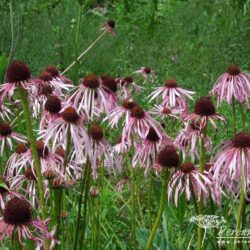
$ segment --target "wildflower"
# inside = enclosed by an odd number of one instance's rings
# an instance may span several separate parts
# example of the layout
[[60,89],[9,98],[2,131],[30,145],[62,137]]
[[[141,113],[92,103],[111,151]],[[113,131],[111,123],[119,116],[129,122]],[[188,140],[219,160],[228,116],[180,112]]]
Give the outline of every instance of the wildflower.
[[184,113],[184,109],[181,109],[178,107],[171,108],[170,106],[159,105],[155,105],[149,113],[152,114],[156,115],[157,119],[158,118],[164,119],[168,117],[172,117],[176,119],[179,119],[178,115],[180,115],[183,111]]
[[238,66],[233,64],[228,67],[227,72],[221,75],[216,82],[212,90],[211,89],[211,94],[215,95],[217,98],[217,105],[220,106],[222,101],[226,101],[230,106],[232,103],[233,99],[237,100],[240,104],[245,103],[249,106],[249,102],[248,100],[250,93],[250,75],[247,73],[242,72]]
[[152,81],[154,80],[155,76],[155,72],[149,67],[142,67],[138,70],[134,72],[140,75],[144,78],[144,82],[150,79]]
[[20,162],[18,161],[22,161],[22,157],[28,150],[27,146],[23,143],[20,143],[16,146],[15,151],[15,152],[11,155],[6,164],[5,172],[7,176],[12,176],[19,175],[19,174],[22,169],[22,167],[27,163],[25,162],[23,163],[21,167],[16,168],[15,166]]
[[172,145],[172,142],[170,138],[163,134],[159,137],[154,128],[150,127],[149,131],[145,139],[143,139],[141,144],[138,144],[140,143],[135,144],[135,153],[132,162],[132,166],[135,167],[139,162],[141,166],[145,167],[145,173],[147,172],[148,168],[156,163],[157,154],[164,146],[168,145]]
[[194,113],[190,114],[187,115],[185,119],[189,121],[192,121],[198,124],[199,124],[201,130],[206,127],[207,123],[210,122],[212,126],[216,129],[217,129],[216,123],[215,122],[216,120],[220,120],[225,121],[224,117],[216,112],[215,106],[214,105],[210,97],[204,96],[201,97],[196,101],[194,111]]
[[122,117],[123,115],[125,116],[125,120],[127,121],[129,117],[131,111],[133,107],[137,106],[136,105],[135,101],[131,98],[127,98],[122,101],[122,105],[115,108],[109,113],[107,115],[104,121],[109,120],[109,126],[113,127],[111,128],[117,127],[119,121]]
[[22,135],[13,131],[11,126],[7,123],[0,123],[0,138],[1,146],[0,157],[1,155],[2,157],[5,145],[5,144],[9,144],[8,145],[12,151],[13,146],[12,141],[13,139],[18,142],[22,142],[24,143],[26,142],[26,138]]
[[[115,108],[117,103],[116,90],[117,92],[117,84],[114,78],[107,75],[103,75],[100,77],[100,81],[106,93],[107,98],[108,102],[108,110],[111,110]],[[105,111],[105,107],[102,108],[102,103],[101,101],[100,106],[102,110],[104,109]]]
[[51,249],[55,243],[59,243],[53,236],[54,232],[50,233],[47,228],[48,220],[44,221],[32,219],[32,215],[31,206],[26,200],[22,198],[14,197],[6,203],[5,208],[3,212],[3,216],[0,219],[0,236],[1,242],[7,235],[10,239],[12,237],[13,233],[17,231],[18,235],[19,242],[23,245],[23,239],[29,239],[34,241],[37,247],[43,246],[45,249],[45,240],[51,240]]
[[62,103],[59,97],[58,97],[54,95],[50,95],[52,96],[48,97],[45,103],[44,107],[44,111],[42,112],[40,124],[40,130],[49,127],[56,119],[60,117],[60,114],[59,114],[62,108]]
[[83,125],[84,118],[78,114],[74,107],[69,106],[60,112],[60,117],[53,122],[47,129],[40,130],[39,134],[40,134],[39,138],[44,140],[46,146],[51,140],[52,144],[52,151],[55,151],[58,146],[60,145],[66,148],[67,143],[68,133],[70,133],[70,139],[72,143],[73,149],[77,158],[77,161],[82,159],[84,146],[88,152],[90,147],[88,134],[86,130]]
[[89,132],[92,144],[92,148],[90,152],[88,154],[91,162],[92,172],[93,178],[96,179],[97,175],[98,159],[104,159],[104,167],[105,165],[108,171],[112,170],[113,171],[116,169],[120,170],[120,163],[118,158],[113,157],[113,150],[110,144],[108,144],[104,138],[104,134],[103,133],[102,128],[95,124],[93,124],[90,129]]
[[169,169],[178,167],[179,165],[179,157],[175,147],[172,145],[166,145],[159,153],[157,159],[157,164],[159,164],[162,169],[169,168]]
[[105,23],[101,25],[101,30],[105,30],[113,35],[115,35],[114,29],[116,24],[114,20],[110,20]]
[[17,87],[21,87],[27,90],[30,95],[37,95],[39,80],[35,79],[31,77],[31,73],[29,67],[24,63],[20,61],[14,60],[9,65],[7,71],[7,78],[8,82],[1,85],[0,86],[0,104],[6,96],[8,98],[12,97]]
[[150,115],[139,106],[137,105],[131,109],[130,114],[124,125],[122,135],[122,141],[124,142],[129,140],[132,134],[138,134],[141,139],[144,139],[147,135],[149,131],[150,127],[153,127],[155,131],[160,138],[162,137],[162,133],[164,133],[159,123],[153,119]]
[[106,92],[104,88],[106,88],[101,84],[100,79],[98,79],[95,74],[90,74],[83,79],[81,84],[75,88],[78,89],[69,97],[68,102],[70,104],[81,114],[85,115],[91,120],[93,119],[94,115],[98,115],[99,111],[99,107],[101,106],[105,112],[109,112],[109,100],[107,100]]
[[10,109],[5,105],[1,102],[1,99],[0,101],[0,118],[3,120],[7,119],[10,120],[10,115],[12,115],[12,113]]
[[180,149],[181,149],[184,159],[189,151],[193,160],[196,156],[198,159],[197,144],[198,142],[201,137],[204,141],[206,149],[209,150],[211,149],[211,140],[207,135],[205,136],[201,133],[200,126],[198,122],[193,122],[189,123],[186,123],[185,128],[180,131],[176,137],[174,144]]
[[10,188],[10,184],[8,178],[5,176],[0,176],[0,185],[1,183],[0,190],[0,208],[3,209],[4,209],[5,205],[5,201],[7,198],[7,200],[13,197],[18,196],[18,193],[17,193]]
[[117,79],[120,89],[120,95],[125,98],[127,98],[131,97],[131,92],[132,94],[135,90],[136,93],[140,93],[143,88],[143,87],[137,85],[131,76],[127,76],[123,79]]
[[186,199],[189,201],[193,194],[199,201],[201,197],[201,194],[206,193],[208,193],[206,186],[207,185],[211,185],[211,181],[203,174],[199,172],[192,162],[186,162],[181,165],[179,169],[175,170],[172,174],[168,185],[168,200],[170,201],[172,197],[174,197],[175,205],[178,206],[178,197],[183,193],[187,194],[186,195]]
[[186,90],[178,86],[177,81],[174,79],[167,79],[162,87],[157,87],[155,91],[149,95],[150,101],[160,96],[162,100],[162,105],[167,106],[174,107],[178,107],[187,111],[187,105],[186,98],[193,99],[192,97],[195,93],[196,92]]
[[55,66],[51,65],[50,65],[45,68],[46,73],[47,72],[50,73],[51,77],[52,75],[52,79],[50,79],[50,83],[58,93],[63,93],[64,90],[68,91],[69,89],[73,87],[73,84],[71,80],[60,74],[58,70]]
[[[236,191],[236,190],[240,190],[240,186],[244,177],[244,185],[245,195],[247,195],[247,191],[250,186],[250,134],[246,132],[240,132],[234,136],[231,140],[226,141],[219,152],[218,152],[213,160],[214,164],[213,170],[214,172],[213,178],[219,182],[222,186],[226,186],[228,189]],[[230,183],[227,182],[230,180]]]

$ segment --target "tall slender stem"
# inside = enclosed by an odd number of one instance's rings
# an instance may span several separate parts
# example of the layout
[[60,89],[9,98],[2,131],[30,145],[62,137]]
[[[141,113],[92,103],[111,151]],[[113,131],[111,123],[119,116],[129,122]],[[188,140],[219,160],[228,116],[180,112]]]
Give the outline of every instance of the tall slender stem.
[[135,170],[131,165],[131,171],[132,187],[131,193],[132,197],[132,226],[131,224],[132,228],[132,243],[133,249],[136,249],[136,226],[135,222],[136,216],[136,208],[135,185]]
[[244,187],[245,189],[245,184],[244,175],[242,175],[241,191],[240,194],[240,201],[237,216],[237,221],[235,233],[234,242],[233,250],[237,250],[238,246],[239,231],[241,227],[241,223],[243,218],[244,218],[244,213],[243,215],[245,204],[245,192]]
[[169,176],[169,171],[167,170],[165,170],[162,182],[161,196],[159,209],[152,229],[149,236],[146,247],[146,250],[151,250],[153,245],[153,240],[156,233],[158,227],[162,218],[162,215],[163,213],[166,200],[166,193]]
[[14,229],[14,231],[12,235],[12,241],[11,239],[12,246],[12,250],[22,250],[23,248],[20,242],[19,241],[18,233],[17,229]]
[[242,120],[243,130],[246,131],[245,118],[245,114],[243,109],[242,104],[239,103],[240,109]]
[[76,60],[71,63],[62,73],[63,74],[64,74],[72,67],[77,63],[75,62],[77,62],[93,47],[94,47],[95,44],[104,36],[107,31],[106,29],[105,31],[103,31],[100,35],[89,47],[78,56]]
[[42,176],[41,170],[40,161],[36,147],[36,141],[34,136],[32,127],[30,110],[29,106],[28,97],[27,91],[21,87],[18,88],[18,89],[20,97],[22,101],[22,105],[24,113],[28,135],[31,150],[34,161],[34,165],[37,177],[38,188],[40,203],[41,203],[42,219],[45,220],[46,218],[45,202],[44,197],[44,192]]
[[77,248],[77,245],[79,232],[80,224],[81,214],[81,210],[83,195],[84,188],[86,184],[86,181],[88,176],[89,166],[88,168],[89,163],[89,159],[87,156],[87,159],[85,167],[85,172],[83,177],[82,177],[80,189],[80,196],[78,202],[78,208],[77,221],[75,235],[74,246],[74,250],[78,249]]
[[[206,136],[207,128],[206,126],[202,131],[202,134],[203,138],[201,138],[200,143],[200,167],[199,169],[202,174],[204,172],[205,164],[205,143],[204,141]],[[202,244],[203,233],[204,233],[202,228],[199,225],[198,227],[198,236],[197,249],[200,250],[201,250]],[[200,202],[199,200],[198,209],[199,215],[201,215],[203,211],[203,196],[201,192]]]
[[86,167],[87,167],[86,178],[85,188],[84,193],[84,200],[83,221],[83,225],[80,231],[83,233],[80,236],[80,249],[84,249],[83,245],[84,241],[85,231],[86,231],[87,217],[87,208],[89,193],[89,189],[91,173],[91,169],[90,160],[89,162]]
[[233,97],[232,101],[232,105],[233,117],[233,129],[234,135],[235,135],[237,131],[236,126],[236,111],[235,104],[235,100]]

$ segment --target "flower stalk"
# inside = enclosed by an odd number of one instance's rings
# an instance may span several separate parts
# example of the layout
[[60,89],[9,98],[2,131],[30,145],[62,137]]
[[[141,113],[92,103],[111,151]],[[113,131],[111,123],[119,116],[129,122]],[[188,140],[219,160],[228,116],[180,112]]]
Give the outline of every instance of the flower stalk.
[[146,247],[146,250],[152,250],[154,235],[155,237],[156,232],[162,218],[163,213],[166,201],[166,193],[169,177],[169,172],[168,170],[164,170],[164,175],[162,180],[162,184],[161,195],[160,204],[156,219],[155,220],[154,224],[149,236]]
[[41,170],[40,161],[36,147],[36,141],[33,133],[31,121],[31,117],[28,100],[27,91],[21,87],[18,88],[18,89],[21,100],[24,113],[27,131],[33,158],[34,160],[34,165],[37,177],[38,188],[40,203],[41,203],[42,219],[45,220],[46,218],[45,201],[44,196],[44,192],[42,176]]

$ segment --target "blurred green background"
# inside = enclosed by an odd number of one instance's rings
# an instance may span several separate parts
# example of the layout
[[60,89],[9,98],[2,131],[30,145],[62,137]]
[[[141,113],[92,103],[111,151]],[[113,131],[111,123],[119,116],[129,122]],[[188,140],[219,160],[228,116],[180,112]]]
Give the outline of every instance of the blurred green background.
[[143,66],[148,66],[153,68],[158,76],[159,82],[163,81],[166,77],[174,77],[185,86],[204,93],[208,92],[216,79],[227,67],[231,63],[235,63],[245,70],[249,70],[250,56],[250,1],[216,0],[197,1],[151,0],[98,1],[90,0],[53,0],[49,1],[41,0],[12,1],[0,0],[0,7],[1,22],[0,27],[1,32],[0,47],[1,63],[4,59],[3,56],[8,57],[11,49],[11,6],[12,8],[14,48],[12,58],[20,59],[29,64],[34,75],[39,74],[46,65],[51,64],[58,66],[61,70],[68,66],[80,52],[87,48],[96,38],[100,33],[100,25],[110,19],[115,19],[117,36],[112,37],[107,35],[81,60],[80,64],[69,71],[67,75],[75,81],[86,73],[93,72],[97,74],[110,74],[114,76],[123,76],[129,74]]

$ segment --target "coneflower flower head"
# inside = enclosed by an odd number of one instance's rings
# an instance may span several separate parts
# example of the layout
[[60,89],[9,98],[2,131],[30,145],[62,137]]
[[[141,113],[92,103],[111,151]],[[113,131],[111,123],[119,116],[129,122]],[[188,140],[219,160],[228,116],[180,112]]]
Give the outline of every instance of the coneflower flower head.
[[101,141],[103,139],[104,135],[101,127],[95,124],[93,124],[90,129],[89,133],[91,138],[93,139],[91,140],[97,141]]
[[160,138],[156,132],[154,128],[150,127],[149,131],[146,137],[146,139],[154,143],[159,141],[160,139]]
[[195,111],[194,109],[195,114],[202,116],[210,116],[215,114],[216,112],[215,107],[210,97],[204,96],[198,100],[196,101],[195,106]]
[[16,60],[13,60],[9,65],[7,71],[7,76],[8,82],[16,82],[16,83],[28,80],[31,76],[31,73],[29,68],[28,65],[20,61]]
[[45,71],[51,74],[52,77],[59,77],[59,73],[58,69],[54,66],[52,65],[50,65],[46,67]]
[[226,101],[229,105],[231,105],[234,99],[240,103],[245,103],[249,108],[249,104],[250,86],[250,75],[247,73],[242,72],[238,66],[234,64],[233,64],[228,67],[227,72],[221,75],[216,82],[212,90],[211,89],[211,94],[215,95],[217,98],[217,105],[220,106],[222,102],[222,101]]
[[122,102],[122,107],[128,110],[132,110],[135,106],[137,106],[136,102],[131,98],[126,98],[128,99],[124,99]]
[[30,222],[32,218],[31,209],[31,207],[29,203],[25,200],[21,198],[15,197],[14,197],[5,204],[5,208],[3,212],[3,218],[5,223],[13,225],[17,225],[19,226],[24,225]]
[[179,166],[179,157],[177,151],[174,146],[166,146],[159,152],[157,161],[160,166],[164,168],[175,168]]
[[177,81],[174,79],[169,79],[165,81],[164,86],[168,88],[177,88],[178,86]]
[[94,74],[90,74],[88,75],[84,78],[82,83],[85,87],[89,88],[94,89],[99,87],[100,83],[96,75]]
[[107,89],[107,90],[113,92],[111,93],[115,93],[117,90],[117,83],[114,78],[107,75],[102,75],[101,78],[101,82],[104,87],[105,87],[104,90]]
[[231,139],[233,147],[242,149],[246,148],[250,148],[250,134],[246,132],[241,132],[237,134],[236,134],[232,140]]
[[35,170],[30,167],[28,168],[27,168],[24,174],[24,176],[25,176],[27,180],[32,181],[36,181],[37,179],[35,174]]
[[77,112],[75,108],[71,107],[67,107],[61,114],[61,116],[65,122],[66,121],[67,123],[71,123],[75,124],[79,121],[80,117]]
[[12,129],[10,125],[7,123],[1,123],[0,126],[0,135],[4,137],[6,137],[12,133]]
[[134,106],[131,110],[131,114],[130,112],[131,117],[138,119],[141,119],[145,117],[145,113],[143,109],[138,105]]
[[51,113],[54,114],[58,114],[61,110],[62,106],[61,101],[57,96],[49,96],[45,104],[45,110],[46,110]]
[[220,120],[225,121],[225,118],[221,115],[217,113],[211,97],[207,96],[202,96],[196,101],[194,109],[194,113],[186,115],[185,117],[185,121],[186,120],[193,122],[200,125],[200,129],[204,129],[202,128],[206,127],[207,123],[210,122],[212,126],[216,129],[217,129],[217,127],[215,123],[216,120]]
[[193,163],[189,162],[187,162],[183,163],[180,167],[180,170],[186,174],[187,174],[195,170],[196,169]]
[[47,146],[45,146],[44,142],[41,140],[40,140],[36,142],[36,146],[35,144],[38,154],[39,157],[44,157],[48,156],[49,152],[49,150]]

